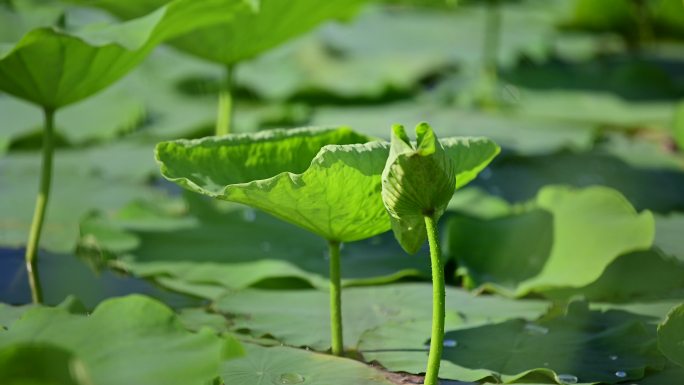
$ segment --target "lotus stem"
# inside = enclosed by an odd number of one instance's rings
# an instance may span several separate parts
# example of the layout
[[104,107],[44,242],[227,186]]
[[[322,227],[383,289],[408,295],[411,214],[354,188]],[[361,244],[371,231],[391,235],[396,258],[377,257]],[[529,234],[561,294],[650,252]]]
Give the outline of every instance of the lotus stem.
[[329,241],[329,264],[330,286],[330,310],[331,338],[332,354],[336,356],[342,356],[344,352],[341,301],[341,286],[340,263],[340,243],[336,241]]
[[485,33],[483,45],[483,72],[493,84],[498,81],[498,62],[501,28],[501,12],[499,0],[488,0],[487,7],[487,11],[485,27]]
[[44,111],[44,122],[43,151],[40,183],[35,208],[25,255],[26,265],[33,303],[38,304],[42,303],[42,292],[38,273],[37,254],[43,225],[51,187],[53,155],[54,151],[54,110],[46,108]]
[[438,236],[437,225],[436,220],[433,215],[424,215],[430,251],[433,289],[433,301],[432,330],[428,360],[424,385],[437,385],[439,381],[439,371],[444,342],[445,304],[445,288],[444,269],[441,260],[441,253]]
[[218,113],[217,118],[215,133],[217,136],[229,134],[231,132],[233,124],[234,107],[233,92],[233,82],[234,70],[233,65],[227,65],[225,68],[225,77],[221,83],[221,87],[219,93]]

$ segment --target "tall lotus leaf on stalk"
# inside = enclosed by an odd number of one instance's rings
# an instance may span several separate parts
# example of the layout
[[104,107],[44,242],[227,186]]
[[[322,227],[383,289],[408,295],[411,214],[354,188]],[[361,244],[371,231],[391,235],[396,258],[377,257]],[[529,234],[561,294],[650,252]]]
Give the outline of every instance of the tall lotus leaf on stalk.
[[123,76],[141,62],[157,44],[193,29],[229,20],[234,13],[248,6],[241,0],[210,0],[199,2],[191,0],[176,0],[146,16],[123,23],[95,25],[72,31],[56,27],[45,27],[33,29],[14,42],[0,42],[0,90],[42,107],[44,116],[43,155],[39,191],[26,251],[26,261],[33,302],[41,302],[41,292],[38,278],[36,257],[51,185],[52,163],[54,148],[54,124],[55,114],[60,108],[82,100],[105,88]]
[[387,157],[387,143],[369,142],[371,138],[343,127],[339,128],[311,128],[266,131],[254,134],[236,134],[190,141],[182,140],[159,143],[155,151],[164,177],[193,191],[219,199],[241,203],[257,208],[321,236],[329,243],[331,313],[331,334],[332,352],[336,355],[343,355],[340,262],[340,244],[367,238],[389,230],[389,224],[386,214],[382,209],[379,174]]
[[[246,134],[237,134],[193,140],[179,140],[159,143],[156,148],[156,157],[164,177],[190,190],[218,199],[245,204],[257,208],[318,235],[327,241],[329,248],[331,327],[332,354],[342,355],[344,348],[342,334],[340,244],[365,239],[389,230],[391,225],[381,197],[381,174],[389,153],[389,144],[384,142],[369,142],[371,138],[344,127],[334,128],[304,128],[288,130],[275,130]],[[498,146],[487,139],[465,138],[444,142],[450,158],[459,159],[453,171],[462,178],[463,185],[473,179],[499,152]]]
[[427,237],[429,242],[433,285],[433,308],[432,331],[425,384],[430,385],[437,385],[444,337],[445,305],[445,290],[444,273],[437,230],[437,222],[444,212],[456,189],[457,163],[449,155],[428,124],[422,123],[416,127],[417,142],[411,142],[402,125],[395,125],[392,129],[390,153],[382,174],[382,198],[391,220],[393,232],[402,247],[409,253],[415,253],[424,243]]
[[[359,7],[366,0],[338,0],[332,1],[310,0],[250,0],[258,10],[257,12],[246,12],[228,22],[213,25],[206,28],[198,28],[169,42],[178,49],[222,66],[225,72],[219,95],[216,129],[216,135],[222,135],[231,132],[234,115],[233,80],[236,67],[240,62],[256,57],[260,54],[312,29],[328,19],[344,19],[353,16]],[[147,0],[142,2],[138,0],[70,0],[78,3],[90,5],[107,10],[119,17],[127,19],[141,15],[169,2],[169,0]]]

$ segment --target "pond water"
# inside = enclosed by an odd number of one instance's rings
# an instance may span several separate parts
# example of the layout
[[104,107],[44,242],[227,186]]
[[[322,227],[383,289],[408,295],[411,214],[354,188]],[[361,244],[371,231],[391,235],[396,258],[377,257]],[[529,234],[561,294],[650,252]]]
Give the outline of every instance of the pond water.
[[[69,295],[76,296],[87,308],[93,308],[104,299],[136,293],[143,294],[156,298],[175,308],[199,305],[202,300],[164,290],[143,279],[128,276],[107,270],[97,271],[73,255],[57,254],[41,252],[39,256],[39,271],[45,303],[49,305],[55,305],[61,302]],[[31,298],[24,260],[24,249],[16,249],[0,248],[0,302],[18,305],[26,304],[31,302]]]

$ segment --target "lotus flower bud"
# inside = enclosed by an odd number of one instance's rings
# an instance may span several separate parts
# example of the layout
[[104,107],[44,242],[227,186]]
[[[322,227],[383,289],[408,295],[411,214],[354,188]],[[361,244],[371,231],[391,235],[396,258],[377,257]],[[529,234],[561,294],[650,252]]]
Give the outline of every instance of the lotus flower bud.
[[390,216],[393,230],[396,237],[403,249],[413,254],[426,242],[425,216],[430,216],[437,220],[444,212],[456,188],[455,166],[453,160],[448,156],[429,125],[421,122],[416,128],[417,142],[411,142],[402,125],[394,125],[392,131],[390,153],[382,175],[382,196],[384,204]]

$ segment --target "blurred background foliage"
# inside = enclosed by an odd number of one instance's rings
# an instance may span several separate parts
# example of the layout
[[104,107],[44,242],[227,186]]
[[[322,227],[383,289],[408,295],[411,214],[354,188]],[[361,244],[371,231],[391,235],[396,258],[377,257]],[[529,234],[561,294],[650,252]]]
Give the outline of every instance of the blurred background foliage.
[[[473,331],[511,337],[526,327],[509,317],[536,319],[545,314],[550,325],[571,321],[580,313],[598,324],[611,323],[594,312],[613,308],[613,320],[645,323],[654,335],[654,322],[684,298],[684,97],[684,4],[679,0],[390,0],[365,2],[358,12],[318,26],[289,40],[269,42],[264,52],[250,52],[231,62],[235,133],[313,125],[346,125],[367,134],[387,139],[393,122],[411,126],[427,120],[440,136],[488,136],[501,145],[503,152],[469,187],[456,194],[442,223],[449,284],[503,296],[491,297],[495,315],[480,308],[450,311],[452,328],[500,322],[492,328]],[[153,157],[154,144],[162,140],[201,137],[214,134],[217,103],[226,75],[224,66],[189,54],[182,44],[159,46],[130,74],[103,92],[61,110],[57,118],[57,147],[53,194],[41,244],[41,273],[47,303],[55,305],[73,293],[89,308],[108,297],[134,292],[149,294],[181,310],[186,326],[212,321],[216,328],[254,329],[253,337],[269,336],[294,344],[325,348],[326,340],[311,341],[289,329],[301,321],[272,323],[291,291],[326,287],[325,244],[302,230],[242,206],[216,203],[183,191],[161,179]],[[0,301],[18,305],[31,301],[22,258],[38,183],[42,137],[40,109],[7,94],[0,93]],[[418,349],[425,343],[422,320],[398,317],[419,299],[409,288],[387,296],[397,299],[396,309],[362,302],[387,283],[428,282],[429,266],[425,248],[416,257],[404,254],[389,233],[344,247],[342,259],[344,284],[355,287],[359,315],[377,312],[386,329],[375,318],[354,329],[355,347],[372,351],[395,348],[390,341],[406,337],[408,346]],[[130,15],[105,12],[107,1],[1,0],[0,5],[0,54],[33,28],[47,26],[68,31]],[[516,380],[515,374],[498,367],[499,379],[454,354],[444,373],[463,380]],[[399,357],[376,352],[367,355],[393,370],[420,370],[424,356],[408,350]],[[681,371],[647,350],[627,379],[642,376],[644,367],[666,369],[658,375],[667,382],[682,376]],[[239,319],[231,327],[202,310],[186,308],[223,298],[214,310]],[[559,307],[546,314],[546,305],[579,299],[590,299],[591,305],[577,303],[558,320]],[[556,381],[542,370],[527,379]],[[588,364],[579,372],[602,379]],[[610,329],[618,341],[630,331]],[[256,316],[254,324],[242,324],[239,318]],[[262,289],[279,289],[283,293],[263,295]],[[507,316],[508,306],[525,308]],[[517,302],[502,297],[534,298]],[[320,292],[307,290],[315,302]],[[238,288],[242,294],[222,298]]]

